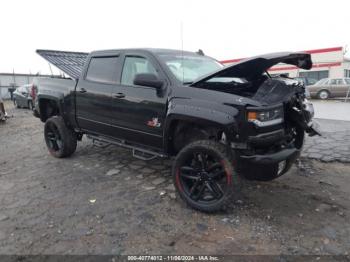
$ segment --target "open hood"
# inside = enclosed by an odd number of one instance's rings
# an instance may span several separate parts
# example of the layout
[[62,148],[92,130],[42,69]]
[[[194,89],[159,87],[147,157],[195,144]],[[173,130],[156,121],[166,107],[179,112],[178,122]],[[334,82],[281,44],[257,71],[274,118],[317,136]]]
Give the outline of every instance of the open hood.
[[191,84],[191,86],[195,86],[199,83],[204,82],[212,78],[217,77],[242,77],[246,78],[251,79],[258,76],[262,74],[270,68],[275,65],[279,63],[283,63],[293,65],[303,69],[311,69],[312,65],[311,55],[307,53],[299,53],[282,52],[278,53],[273,53],[254,57],[243,60],[233,65],[224,68],[200,79]]

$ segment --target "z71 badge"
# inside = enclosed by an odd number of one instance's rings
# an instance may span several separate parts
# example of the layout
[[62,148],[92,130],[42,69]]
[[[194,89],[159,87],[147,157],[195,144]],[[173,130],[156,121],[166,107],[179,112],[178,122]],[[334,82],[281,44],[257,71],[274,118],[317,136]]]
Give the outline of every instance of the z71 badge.
[[148,126],[153,127],[160,127],[161,125],[161,124],[158,119],[159,118],[152,118],[152,120],[148,121],[147,124]]

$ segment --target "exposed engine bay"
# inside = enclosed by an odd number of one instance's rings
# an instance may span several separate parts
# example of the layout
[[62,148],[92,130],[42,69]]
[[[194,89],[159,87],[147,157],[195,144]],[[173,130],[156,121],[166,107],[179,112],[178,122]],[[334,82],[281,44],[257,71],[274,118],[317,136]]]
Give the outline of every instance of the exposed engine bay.
[[264,105],[270,105],[281,102],[287,100],[296,93],[304,93],[305,89],[303,85],[298,82],[291,79],[279,78],[271,78],[266,75],[263,75],[256,79],[249,80],[245,78],[239,78],[235,77],[229,78],[228,77],[222,78],[213,78],[208,81],[200,83],[197,87],[212,90],[228,93],[245,97],[253,99],[260,102]]
[[267,71],[273,66],[279,63],[289,64],[304,69],[309,69],[313,66],[310,54],[302,53],[276,53],[273,54],[247,59],[206,76],[191,84],[192,87],[207,89],[231,94],[251,99],[258,102],[261,106],[253,108],[250,114],[253,118],[249,119],[249,109],[247,120],[260,127],[285,123],[285,128],[288,129],[287,125],[300,128],[304,130],[311,136],[320,134],[317,127],[312,120],[314,113],[312,104],[307,101],[306,97],[304,84],[290,78],[281,76],[275,77],[271,77]]

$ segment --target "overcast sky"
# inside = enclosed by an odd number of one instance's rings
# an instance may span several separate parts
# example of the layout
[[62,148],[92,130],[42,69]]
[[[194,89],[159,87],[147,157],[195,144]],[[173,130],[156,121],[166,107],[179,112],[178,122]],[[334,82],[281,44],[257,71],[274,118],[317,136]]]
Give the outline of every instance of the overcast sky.
[[288,1],[258,0],[231,1],[215,0],[208,1],[200,0],[139,0],[109,1],[105,0],[91,1],[56,0],[36,1],[3,0],[0,5],[1,9],[0,18],[1,37],[0,60],[0,72],[19,72],[23,73],[50,72],[47,63],[35,53],[35,49],[48,49],[82,51],[136,47],[156,47],[181,49],[181,23],[183,27],[183,46],[185,50],[195,51],[201,48],[207,54],[220,60],[244,57],[265,53],[281,51],[295,51],[349,45],[350,41],[350,0],[328,0],[320,1],[292,0]]

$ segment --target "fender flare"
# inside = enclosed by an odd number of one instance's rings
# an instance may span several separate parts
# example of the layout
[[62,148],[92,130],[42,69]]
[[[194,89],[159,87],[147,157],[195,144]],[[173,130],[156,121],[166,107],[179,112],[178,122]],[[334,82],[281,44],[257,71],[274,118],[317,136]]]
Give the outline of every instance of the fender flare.
[[43,117],[43,116],[40,111],[42,110],[42,101],[45,100],[54,101],[57,106],[60,113],[61,111],[61,115],[65,120],[64,109],[63,96],[62,94],[62,98],[58,96],[56,96],[45,94],[38,94],[37,98],[38,100],[38,107],[39,109],[40,119],[42,122],[46,122],[45,121]]
[[169,143],[170,135],[173,131],[173,123],[177,121],[184,121],[205,126],[217,126],[223,130],[226,134],[233,133],[237,130],[235,116],[237,116],[239,112],[237,109],[229,105],[219,104],[218,103],[192,99],[172,99],[168,105],[168,110],[167,114],[164,128],[163,141],[165,152],[169,152]]

